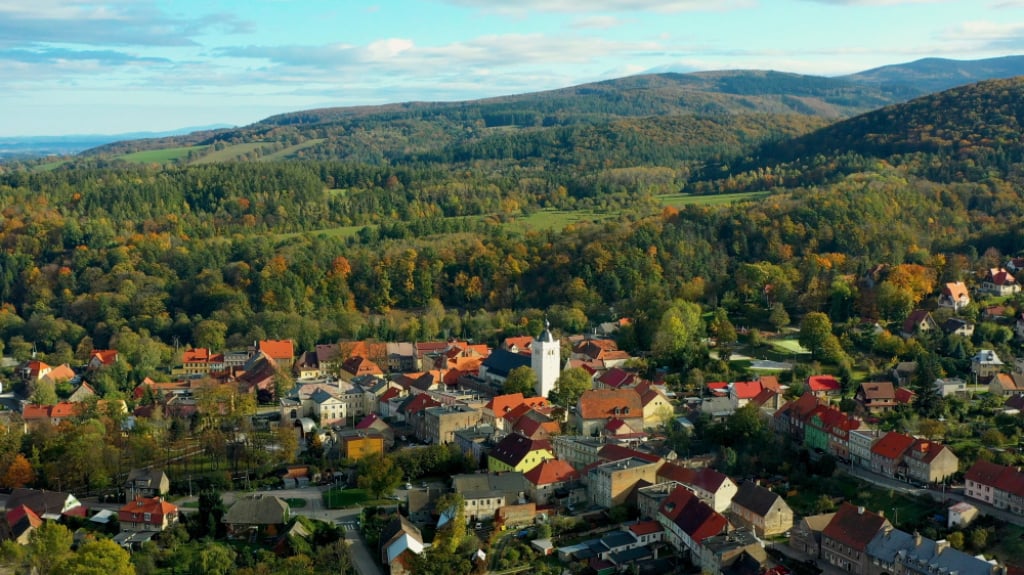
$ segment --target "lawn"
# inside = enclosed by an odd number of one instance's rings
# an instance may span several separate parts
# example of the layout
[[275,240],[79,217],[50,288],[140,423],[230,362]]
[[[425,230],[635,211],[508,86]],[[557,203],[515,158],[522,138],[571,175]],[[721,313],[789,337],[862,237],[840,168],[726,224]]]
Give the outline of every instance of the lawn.
[[329,509],[337,509],[357,506],[368,501],[370,499],[369,495],[365,489],[353,488],[341,488],[335,487],[324,493],[324,505]]
[[775,350],[781,353],[787,353],[793,355],[808,354],[812,353],[809,350],[801,346],[797,338],[782,338],[769,340],[769,342]]
[[124,155],[121,159],[131,163],[156,163],[163,164],[186,158],[190,152],[194,151],[199,152],[208,146],[190,146],[183,147],[141,151]]
[[266,145],[266,142],[257,142],[253,143],[247,143],[231,145],[219,150],[214,151],[198,159],[192,163],[199,164],[215,163],[235,160],[248,153]]
[[615,217],[615,214],[601,214],[588,210],[560,210],[552,208],[546,208],[525,216],[517,216],[502,224],[506,229],[523,232],[533,230],[541,231],[546,230],[560,230],[568,225],[584,221],[592,221]]
[[303,508],[307,506],[308,500],[304,498],[286,498],[285,500],[291,508]]
[[768,196],[770,192],[765,191],[763,192],[755,192],[709,195],[695,195],[684,193],[669,194],[657,196],[657,199],[665,206],[679,207],[687,205],[719,205],[739,202],[744,201],[753,201],[762,199]]

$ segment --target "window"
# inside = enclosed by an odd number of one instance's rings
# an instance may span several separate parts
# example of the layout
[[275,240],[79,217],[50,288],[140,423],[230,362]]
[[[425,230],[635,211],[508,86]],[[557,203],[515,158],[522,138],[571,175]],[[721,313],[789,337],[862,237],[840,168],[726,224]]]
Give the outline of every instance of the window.
[[144,513],[144,521],[146,522],[150,522],[151,520],[151,513],[147,513]]

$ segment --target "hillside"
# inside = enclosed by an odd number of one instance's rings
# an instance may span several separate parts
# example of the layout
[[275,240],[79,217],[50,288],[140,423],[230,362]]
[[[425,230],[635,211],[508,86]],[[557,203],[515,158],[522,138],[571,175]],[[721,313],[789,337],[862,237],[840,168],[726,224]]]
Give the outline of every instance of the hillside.
[[[147,150],[201,146],[211,147],[182,157],[180,161],[195,161],[205,154],[239,144],[259,144],[263,148],[257,153],[251,148],[234,155],[222,153],[220,160],[253,160],[272,153],[275,159],[313,158],[377,163],[416,160],[420,154],[445,155],[445,148],[468,148],[498,132],[528,131],[528,140],[540,132],[582,126],[608,125],[618,120],[676,116],[795,115],[834,120],[907,98],[906,88],[891,89],[835,79],[767,71],[728,71],[690,74],[664,74],[636,76],[548,91],[465,102],[420,102],[311,110],[273,116],[250,126],[213,133],[115,143],[88,151],[89,156],[116,156]],[[553,137],[564,141],[564,134]]]
[[853,82],[879,85],[904,86],[920,95],[941,91],[971,83],[993,79],[1005,79],[1024,74],[1024,56],[1008,56],[1004,57],[967,61],[938,58],[927,58],[907,63],[884,66],[846,76],[842,78]]
[[[776,173],[790,173],[806,182],[823,181],[860,169],[868,158],[877,158],[904,165],[913,173],[938,181],[970,181],[996,176],[1020,180],[1019,166],[1024,160],[1024,148],[1020,136],[1024,122],[1024,77],[986,81],[919,98],[906,103],[887,107],[836,123],[792,140],[768,143],[749,157],[734,164],[731,175],[746,172],[772,170]],[[716,170],[705,170],[704,176],[719,177]],[[751,183],[755,188],[764,184]],[[819,169],[823,164],[831,167]]]

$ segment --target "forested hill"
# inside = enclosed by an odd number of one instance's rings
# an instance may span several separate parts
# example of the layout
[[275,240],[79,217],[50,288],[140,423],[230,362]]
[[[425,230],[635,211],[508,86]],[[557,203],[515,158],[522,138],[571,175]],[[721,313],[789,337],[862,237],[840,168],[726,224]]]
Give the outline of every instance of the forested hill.
[[[738,174],[769,171],[800,179],[805,183],[820,182],[862,169],[869,158],[884,159],[891,163],[906,165],[911,172],[935,181],[978,181],[993,177],[1020,179],[1020,167],[1024,161],[1024,144],[1021,139],[1024,116],[1024,76],[1002,80],[992,80],[953,89],[884,108],[833,124],[792,140],[768,143],[752,156],[733,163],[730,172],[735,179],[749,181]],[[753,183],[755,188],[767,184],[774,185],[776,177],[767,182]],[[704,171],[717,177],[720,171],[713,169]]]
[[[268,155],[276,159],[314,158],[324,160],[345,160],[375,163],[417,160],[422,154],[446,156],[445,148],[470,148],[497,132],[526,131],[532,138],[539,132],[609,124],[616,121],[675,116],[716,117],[735,115],[795,115],[833,120],[906,99],[918,93],[905,87],[876,86],[844,80],[767,71],[731,71],[684,74],[642,75],[549,91],[465,102],[436,103],[418,102],[372,106],[320,109],[278,115],[249,126],[208,134],[115,143],[91,150],[86,155],[110,157],[145,150],[189,148],[174,160],[186,162],[260,159]],[[219,154],[226,147],[248,144],[247,148]],[[564,134],[553,136],[565,146]]]

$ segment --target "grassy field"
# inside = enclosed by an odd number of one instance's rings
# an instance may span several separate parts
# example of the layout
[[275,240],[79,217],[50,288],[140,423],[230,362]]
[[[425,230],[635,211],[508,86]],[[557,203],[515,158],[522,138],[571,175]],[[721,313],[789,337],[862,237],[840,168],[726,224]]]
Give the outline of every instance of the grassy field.
[[325,138],[320,138],[307,141],[297,145],[286,148],[270,154],[265,155],[260,158],[260,161],[271,161],[282,160],[292,156],[302,150],[316,145],[326,140]]
[[308,503],[307,499],[303,498],[286,498],[285,500],[291,508],[302,508],[306,507]]
[[199,164],[204,164],[231,161],[235,160],[240,157],[265,145],[262,141],[254,143],[248,143],[232,145],[220,150],[214,151],[198,159],[192,163]]
[[167,163],[186,158],[191,151],[199,152],[207,147],[205,146],[189,146],[187,147],[169,148],[165,149],[141,151],[124,155],[121,159],[131,163]]
[[370,499],[369,495],[365,489],[351,488],[346,489],[338,488],[334,488],[324,493],[324,505],[329,509],[337,509],[355,506],[366,502]]
[[539,231],[561,229],[570,224],[586,221],[592,221],[613,218],[615,214],[600,214],[587,210],[580,210],[570,211],[547,208],[535,212],[527,216],[517,217],[501,225],[511,230],[523,232],[532,230]]
[[657,198],[663,205],[667,206],[678,207],[688,205],[719,205],[745,201],[753,201],[762,199],[771,193],[766,191],[764,192],[754,192],[727,194],[707,195],[695,195],[684,193],[669,194],[657,196]]

